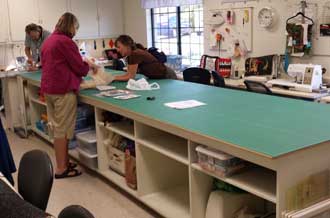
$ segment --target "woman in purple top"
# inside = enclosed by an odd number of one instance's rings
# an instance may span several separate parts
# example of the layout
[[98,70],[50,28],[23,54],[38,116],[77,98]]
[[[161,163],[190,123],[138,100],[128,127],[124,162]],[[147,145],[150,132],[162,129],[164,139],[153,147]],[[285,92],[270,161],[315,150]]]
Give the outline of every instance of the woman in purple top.
[[56,25],[55,30],[45,41],[41,50],[42,69],[41,88],[41,93],[45,95],[46,99],[48,117],[53,134],[56,159],[57,164],[55,174],[55,178],[61,178],[78,176],[82,173],[74,168],[78,165],[69,162],[68,153],[68,142],[73,137],[76,117],[77,103],[77,95],[82,78],[87,75],[90,68],[95,69],[96,67],[90,60],[83,61],[80,55],[78,47],[72,39],[75,35],[79,27],[78,19],[72,13],[65,13],[60,18]]

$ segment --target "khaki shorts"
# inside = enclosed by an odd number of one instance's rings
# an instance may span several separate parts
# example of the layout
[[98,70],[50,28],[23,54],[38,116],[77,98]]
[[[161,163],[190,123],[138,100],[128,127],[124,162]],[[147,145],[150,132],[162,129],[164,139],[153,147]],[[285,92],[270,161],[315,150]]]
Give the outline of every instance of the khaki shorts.
[[45,95],[46,99],[48,117],[49,121],[53,134],[54,138],[61,138],[72,139],[74,135],[75,124],[76,120],[77,104],[77,95],[71,92],[63,95]]

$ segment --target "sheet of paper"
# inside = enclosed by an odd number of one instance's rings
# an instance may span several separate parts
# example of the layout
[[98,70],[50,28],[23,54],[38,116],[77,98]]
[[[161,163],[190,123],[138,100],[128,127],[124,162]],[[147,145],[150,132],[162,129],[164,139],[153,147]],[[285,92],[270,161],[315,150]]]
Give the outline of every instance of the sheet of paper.
[[124,95],[113,97],[115,99],[128,100],[129,99],[136,98],[140,97],[140,95],[130,94],[126,95]]
[[96,88],[100,91],[104,91],[116,89],[116,87],[115,86],[101,85],[100,86],[96,86]]
[[206,105],[205,103],[197,101],[198,100],[185,100],[187,101],[182,101],[166,103],[164,105],[171,108],[180,109],[185,109],[190,108],[197,107],[201,106]]

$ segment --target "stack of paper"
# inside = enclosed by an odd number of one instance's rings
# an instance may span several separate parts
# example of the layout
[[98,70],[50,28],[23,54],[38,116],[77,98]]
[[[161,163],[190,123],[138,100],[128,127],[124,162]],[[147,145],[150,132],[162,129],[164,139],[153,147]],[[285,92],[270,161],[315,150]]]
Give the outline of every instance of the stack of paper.
[[167,103],[165,103],[165,106],[176,109],[184,109],[196,107],[206,105],[205,103],[194,100],[185,100],[187,101],[182,101]]

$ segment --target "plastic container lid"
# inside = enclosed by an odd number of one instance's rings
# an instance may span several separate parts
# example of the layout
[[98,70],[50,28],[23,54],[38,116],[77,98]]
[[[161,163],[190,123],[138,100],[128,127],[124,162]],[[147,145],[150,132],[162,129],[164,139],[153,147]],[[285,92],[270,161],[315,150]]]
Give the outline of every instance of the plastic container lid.
[[225,161],[228,160],[235,158],[234,156],[228,154],[214,149],[208,148],[206,148],[202,146],[198,146],[197,148],[196,146],[196,151],[218,159],[219,160]]
[[77,146],[77,151],[82,155],[85,157],[91,159],[96,158],[99,156],[96,154],[90,154],[83,150],[78,147]]
[[90,144],[95,143],[97,142],[96,135],[96,131],[94,130],[90,130],[92,131],[81,132],[83,133],[78,133],[76,136],[77,139],[85,142]]

